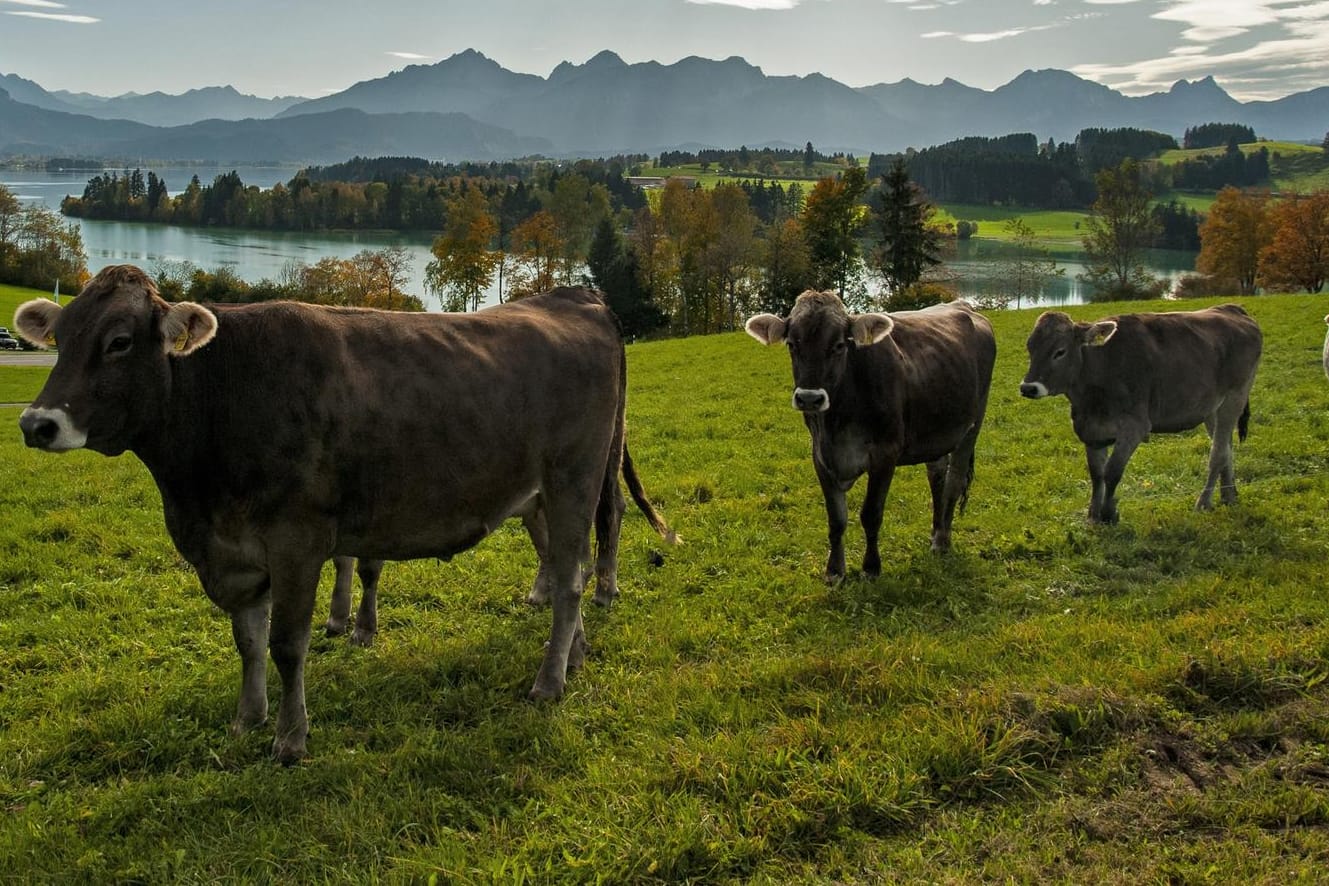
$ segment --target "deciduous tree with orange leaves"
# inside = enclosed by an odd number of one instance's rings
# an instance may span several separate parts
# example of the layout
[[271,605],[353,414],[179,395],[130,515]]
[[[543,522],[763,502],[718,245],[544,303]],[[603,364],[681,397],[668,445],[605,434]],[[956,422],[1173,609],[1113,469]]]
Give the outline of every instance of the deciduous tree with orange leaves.
[[1248,192],[1229,185],[1220,191],[1200,229],[1201,249],[1195,264],[1199,272],[1233,283],[1241,296],[1255,293],[1262,252],[1272,243],[1274,231],[1269,205],[1269,195],[1264,192]]
[[1288,196],[1274,206],[1271,213],[1274,230],[1272,241],[1261,254],[1258,282],[1266,289],[1302,289],[1310,293],[1320,293],[1329,274],[1329,191],[1318,191],[1309,194]]

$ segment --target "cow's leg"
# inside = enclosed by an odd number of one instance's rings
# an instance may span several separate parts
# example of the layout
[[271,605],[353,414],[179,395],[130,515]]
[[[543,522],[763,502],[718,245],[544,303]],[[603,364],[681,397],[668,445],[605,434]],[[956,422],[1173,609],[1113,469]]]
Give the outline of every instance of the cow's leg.
[[1219,485],[1221,502],[1226,505],[1235,504],[1238,498],[1233,467],[1233,435],[1241,409],[1233,411],[1228,404],[1235,401],[1244,409],[1244,399],[1231,398],[1205,420],[1205,427],[1211,438],[1211,446],[1206,483],[1196,502],[1196,510],[1211,510],[1214,487]]
[[356,618],[355,626],[351,639],[353,645],[367,648],[371,645],[377,630],[377,608],[376,603],[378,582],[385,561],[360,559],[357,568],[362,587],[362,595]]
[[1102,514],[1105,497],[1105,472],[1109,454],[1108,446],[1096,446],[1086,443],[1085,448],[1089,476],[1091,483],[1091,498],[1088,511],[1088,519],[1094,523],[1106,522],[1102,519]]
[[1103,474],[1103,496],[1100,508],[1100,522],[1107,524],[1116,524],[1119,519],[1116,504],[1115,491],[1123,476],[1126,466],[1139,444],[1143,440],[1143,436],[1121,434],[1113,446],[1111,455],[1108,459]]
[[595,604],[602,607],[610,607],[619,593],[617,585],[617,561],[622,522],[626,508],[626,503],[618,478],[618,461],[611,459],[610,468],[606,470],[595,518],[596,552],[595,574],[596,578],[596,588],[593,598]]
[[894,462],[869,470],[866,493],[860,512],[860,521],[865,533],[865,549],[862,566],[864,574],[871,577],[879,576],[881,569],[878,541],[879,533],[883,518],[884,507],[892,481],[895,468]]
[[546,492],[544,499],[549,536],[548,564],[551,578],[550,588],[553,607],[553,622],[543,661],[529,695],[533,699],[555,699],[563,696],[568,668],[579,668],[585,659],[586,643],[580,605],[585,577],[583,565],[589,558],[589,537],[599,489],[598,475],[588,488]]
[[825,573],[826,579],[832,582],[843,578],[845,571],[845,558],[843,544],[843,536],[848,524],[848,513],[845,488],[818,464],[814,463],[823,494],[828,523],[829,552]]
[[550,601],[552,576],[549,567],[549,538],[547,521],[540,497],[536,495],[519,513],[536,552],[539,563],[537,573],[530,591],[525,601],[532,606],[543,606]]
[[349,619],[351,605],[353,576],[355,564],[355,557],[335,557],[333,560],[335,572],[335,580],[330,603],[329,616],[326,623],[325,629],[327,636],[339,636],[345,633]]
[[[951,533],[954,516],[959,503],[966,497],[973,474],[974,455],[979,426],[975,426],[948,458],[938,460],[935,464],[945,465],[941,502],[937,501],[937,489],[933,486],[934,528],[931,550],[938,552],[949,551],[951,544]],[[932,464],[928,467],[930,483],[932,480]]]
[[231,727],[232,733],[237,735],[268,722],[268,705],[266,683],[266,670],[269,624],[269,598],[265,595],[249,606],[231,613],[233,638],[242,663],[242,685],[236,715]]
[[317,557],[293,558],[273,564],[271,568],[271,611],[269,649],[281,679],[282,689],[274,738],[273,755],[281,763],[289,765],[305,756],[308,725],[304,693],[304,666],[310,637],[312,616],[322,558]]

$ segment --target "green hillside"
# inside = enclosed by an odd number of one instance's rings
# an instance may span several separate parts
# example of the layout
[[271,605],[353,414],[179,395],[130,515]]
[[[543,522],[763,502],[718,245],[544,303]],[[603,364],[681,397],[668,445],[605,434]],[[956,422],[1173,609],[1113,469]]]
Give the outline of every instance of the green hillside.
[[[1329,156],[1320,146],[1294,142],[1261,141],[1239,145],[1240,149],[1248,155],[1266,147],[1270,153],[1270,169],[1274,188],[1280,191],[1305,192],[1329,188]],[[1165,165],[1174,164],[1203,155],[1215,155],[1224,153],[1225,148],[1208,148],[1204,149],[1181,149],[1164,152],[1159,159]]]
[[[610,612],[585,605],[592,655],[560,704],[525,703],[551,617],[522,603],[536,563],[515,524],[453,561],[389,564],[383,576],[379,636],[368,651],[317,636],[307,668],[311,758],[287,770],[266,759],[272,732],[228,736],[240,675],[227,618],[211,606],[165,535],[157,490],[136,458],[29,452],[14,429],[17,409],[1,409],[0,484],[0,869],[15,882],[761,882],[1316,882],[1329,857],[1329,388],[1320,365],[1325,298],[1269,295],[1245,301],[1267,335],[1247,440],[1236,449],[1239,506],[1195,513],[1208,447],[1203,431],[1157,436],[1137,451],[1120,492],[1121,525],[1087,526],[1088,478],[1065,400],[1023,401],[1017,393],[1036,310],[994,313],[1000,353],[967,512],[956,518],[953,554],[931,554],[925,470],[901,468],[885,510],[882,577],[824,584],[825,520],[801,419],[789,406],[789,357],[737,333],[630,347],[629,443],[645,485],[686,544],[666,548],[634,510],[625,522],[620,574],[623,596]],[[846,540],[853,572],[863,535],[852,526]],[[1099,306],[1071,309],[1085,319],[1115,310]]]

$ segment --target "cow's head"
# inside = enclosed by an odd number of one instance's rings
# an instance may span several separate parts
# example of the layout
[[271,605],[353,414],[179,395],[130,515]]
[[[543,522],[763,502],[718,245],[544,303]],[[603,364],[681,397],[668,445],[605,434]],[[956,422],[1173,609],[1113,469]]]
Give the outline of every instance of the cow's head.
[[1117,331],[1117,322],[1109,319],[1093,323],[1075,322],[1063,312],[1045,312],[1039,318],[1027,341],[1030,365],[1020,389],[1022,396],[1033,399],[1066,393],[1078,375],[1083,361],[1084,348],[1101,346],[1107,343]]
[[839,298],[832,292],[808,291],[799,296],[788,318],[783,319],[771,314],[760,314],[750,318],[745,327],[749,335],[766,345],[786,343],[791,357],[794,379],[793,406],[801,411],[813,414],[829,410],[832,395],[841,381],[852,349],[873,345],[891,334],[895,323],[887,314],[871,313],[850,315]]
[[85,447],[107,454],[117,454],[127,449],[144,425],[158,417],[161,404],[169,394],[170,360],[191,354],[211,340],[218,326],[214,314],[194,303],[169,304],[160,298],[151,279],[137,267],[122,265],[105,268],[64,308],[44,298],[20,304],[13,323],[23,338],[41,347],[59,346],[59,356],[43,390],[18,419],[27,445],[56,452]]

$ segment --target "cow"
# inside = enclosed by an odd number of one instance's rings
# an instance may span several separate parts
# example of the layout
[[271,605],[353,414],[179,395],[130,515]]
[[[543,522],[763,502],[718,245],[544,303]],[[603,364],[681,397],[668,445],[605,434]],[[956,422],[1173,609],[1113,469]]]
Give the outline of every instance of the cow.
[[[329,636],[339,636],[345,633],[349,622],[352,594],[353,574],[359,574],[362,586],[362,595],[351,638],[352,645],[369,647],[377,630],[377,585],[383,566],[383,560],[358,559],[348,556],[334,557],[335,580],[325,632]],[[680,544],[682,539],[668,526],[647,497],[637,474],[625,440],[623,447],[622,472],[634,501],[653,528],[670,544]],[[540,567],[526,601],[534,607],[549,603],[551,576],[545,554],[547,544],[542,514],[537,510],[535,514],[523,519],[540,559]],[[603,569],[597,577],[596,591],[593,600],[598,606],[609,607],[617,596],[616,573]],[[617,533],[621,522],[613,522],[612,503],[606,500],[605,492],[612,492],[613,488],[607,483],[603,489],[599,510],[605,512],[604,530],[597,527],[597,533],[608,532]],[[598,546],[604,547],[605,539],[597,537]]]
[[897,465],[926,464],[932,500],[932,549],[942,553],[950,548],[954,511],[966,498],[973,475],[975,446],[984,418],[997,346],[989,321],[964,302],[956,302],[911,312],[850,314],[834,292],[808,291],[799,296],[787,319],[764,313],[748,319],[745,331],[764,345],[787,343],[794,375],[793,407],[801,412],[811,437],[813,464],[825,501],[830,549],[825,577],[832,582],[845,576],[845,558],[842,538],[848,522],[846,494],[861,474],[868,473],[868,483],[860,517],[867,541],[861,570],[869,577],[881,574],[878,538],[886,498]]
[[1209,510],[1217,483],[1223,505],[1237,502],[1233,462],[1232,431],[1245,440],[1250,416],[1249,397],[1262,351],[1262,333],[1257,323],[1239,305],[1225,304],[1197,311],[1124,314],[1092,322],[1076,322],[1063,312],[1043,312],[1027,340],[1030,365],[1019,390],[1024,397],[1034,399],[1064,394],[1070,399],[1073,430],[1084,445],[1092,487],[1087,519],[1096,524],[1116,524],[1119,518],[1115,493],[1132,453],[1153,433],[1183,432],[1203,423],[1212,440],[1207,481],[1196,502],[1196,509]]
[[[1329,377],[1329,332],[1327,332],[1323,348],[1322,357],[1322,362],[1326,377]],[[1326,315],[1325,320],[1326,325],[1329,325],[1329,315]]]
[[205,592],[229,616],[242,667],[242,686],[232,731],[242,732],[267,722],[266,646],[282,678],[272,754],[287,765],[306,755],[308,727],[302,679],[321,564],[338,555],[380,559],[449,558],[477,544],[509,516],[542,515],[554,624],[529,697],[554,700],[564,693],[568,670],[584,663],[585,635],[579,604],[592,522],[607,529],[598,544],[596,573],[613,584],[617,552],[617,530],[625,505],[616,481],[623,454],[626,364],[618,323],[598,292],[567,287],[472,314],[409,314],[284,302],[212,307],[163,301],[149,276],[130,264],[103,268],[64,309],[42,298],[19,306],[15,326],[33,343],[59,343],[59,358],[39,396],[18,419],[27,445],[53,452],[83,448],[109,455],[130,451],[145,464],[160,491],[167,530],[180,553],[195,569]]

